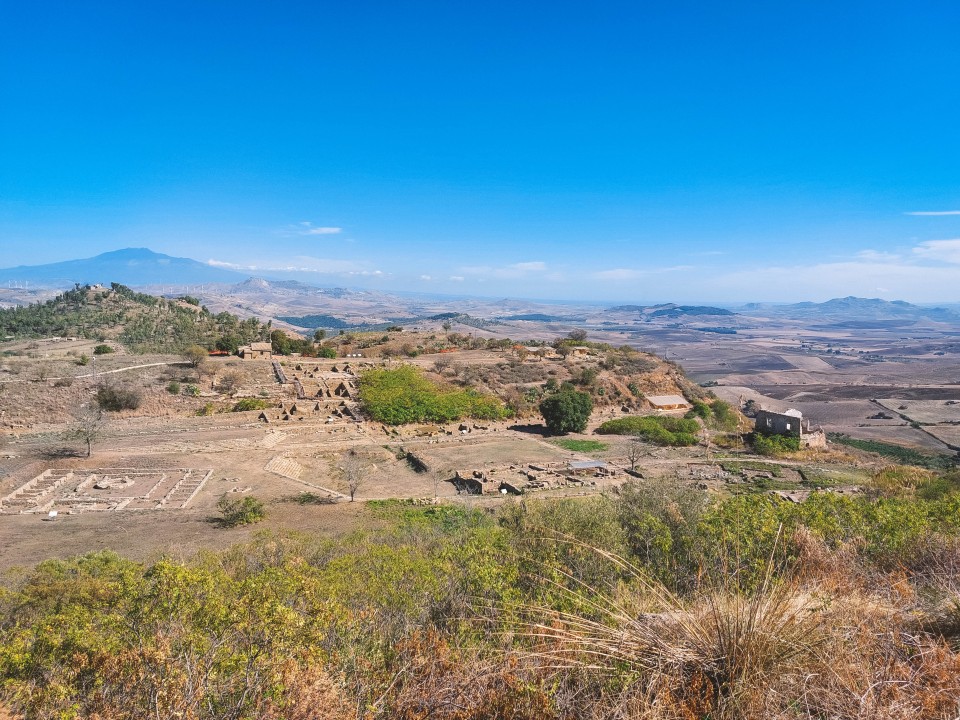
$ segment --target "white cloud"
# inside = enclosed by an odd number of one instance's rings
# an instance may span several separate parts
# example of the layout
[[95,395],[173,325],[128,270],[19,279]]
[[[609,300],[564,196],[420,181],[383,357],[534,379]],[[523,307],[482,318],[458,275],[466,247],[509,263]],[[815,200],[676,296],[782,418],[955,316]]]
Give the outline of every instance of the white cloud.
[[464,281],[465,278],[462,276],[450,276],[449,279],[451,281],[460,282]]
[[380,270],[363,270],[359,271],[350,271],[345,274],[352,276],[375,277],[382,277],[387,274]]
[[952,264],[960,264],[960,238],[956,239],[933,240],[921,242],[913,251],[916,256],[929,260],[935,260]]
[[236,270],[257,270],[258,268],[252,265],[242,265],[226,261],[222,261],[213,259],[208,259],[207,264],[214,267]]
[[433,278],[429,275],[420,275],[419,279],[423,281],[429,281]]
[[338,234],[342,232],[342,228],[338,227],[313,227],[306,230],[301,234],[308,235],[325,235]]
[[947,216],[960,215],[960,210],[949,210],[945,211],[918,211],[905,213],[906,215],[913,216]]
[[291,235],[312,236],[334,235],[342,233],[342,228],[333,226],[315,226],[311,221],[301,221],[303,222],[288,226],[280,231],[281,234]]

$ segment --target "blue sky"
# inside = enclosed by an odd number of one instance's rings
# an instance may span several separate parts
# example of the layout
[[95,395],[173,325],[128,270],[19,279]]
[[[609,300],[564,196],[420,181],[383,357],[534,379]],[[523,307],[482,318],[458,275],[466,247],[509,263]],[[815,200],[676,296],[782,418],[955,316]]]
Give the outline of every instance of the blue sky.
[[0,266],[53,262],[135,245],[260,273],[294,267],[318,284],[524,297],[650,301],[804,300],[853,294],[919,301],[960,301],[960,5],[954,2],[655,3],[483,2],[48,2],[6,3],[0,28]]

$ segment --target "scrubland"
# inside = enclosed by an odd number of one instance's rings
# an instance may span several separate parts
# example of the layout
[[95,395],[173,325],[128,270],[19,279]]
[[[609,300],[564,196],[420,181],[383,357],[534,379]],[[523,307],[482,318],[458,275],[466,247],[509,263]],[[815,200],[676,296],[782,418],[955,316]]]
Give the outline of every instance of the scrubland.
[[960,709],[960,482],[956,475],[893,466],[874,474],[869,492],[858,498],[819,493],[799,505],[756,494],[719,499],[670,483],[629,484],[609,495],[578,499],[522,501],[486,513],[455,505],[420,506],[396,501],[371,503],[375,527],[335,541],[304,534],[263,534],[250,542],[183,560],[165,559],[142,565],[106,551],[55,561],[6,575],[0,600],[0,692],[11,710],[29,718],[451,718],[953,718]]

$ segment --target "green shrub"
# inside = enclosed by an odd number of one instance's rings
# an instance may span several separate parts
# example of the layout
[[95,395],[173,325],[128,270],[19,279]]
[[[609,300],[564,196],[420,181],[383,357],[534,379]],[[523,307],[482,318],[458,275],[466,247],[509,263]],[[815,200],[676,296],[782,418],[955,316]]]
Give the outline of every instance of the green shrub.
[[198,397],[200,394],[200,390],[196,385],[188,384],[185,389],[185,394],[192,397]]
[[81,354],[76,361],[77,366],[87,366],[90,362],[90,357],[85,354]]
[[224,494],[218,501],[217,506],[221,513],[221,517],[218,522],[222,527],[233,527],[241,525],[254,524],[263,520],[266,516],[266,511],[263,503],[252,496],[246,496],[239,498]]
[[756,453],[761,455],[774,457],[796,452],[800,449],[800,439],[797,437],[784,435],[774,434],[767,435],[755,432],[750,435],[750,441]]
[[695,419],[666,416],[630,416],[604,422],[596,431],[601,434],[630,435],[636,435],[654,444],[681,447],[694,445],[698,442],[697,435],[700,429],[700,425]]
[[268,407],[269,403],[263,399],[253,398],[243,398],[234,404],[232,408],[232,412],[239,412],[257,410],[262,410]]
[[332,347],[322,347],[317,350],[317,357],[329,359],[336,358],[337,356],[335,349]]
[[169,393],[174,395],[178,395],[181,391],[181,384],[177,381],[171,381],[166,388]]
[[689,419],[699,417],[705,420],[709,419],[712,415],[710,406],[703,402],[695,400],[692,405],[692,409],[685,415]]
[[113,353],[116,351],[110,345],[104,344],[99,344],[94,347],[93,351],[95,355],[101,355]]
[[462,390],[445,387],[427,380],[415,366],[404,365],[398,368],[368,370],[361,375],[359,397],[364,410],[372,419],[392,425],[420,422],[449,422],[469,417],[477,419],[492,420],[504,418],[509,414],[506,407],[499,399],[470,389]]
[[208,402],[196,411],[196,415],[200,417],[205,417],[213,415],[224,411],[213,402]]

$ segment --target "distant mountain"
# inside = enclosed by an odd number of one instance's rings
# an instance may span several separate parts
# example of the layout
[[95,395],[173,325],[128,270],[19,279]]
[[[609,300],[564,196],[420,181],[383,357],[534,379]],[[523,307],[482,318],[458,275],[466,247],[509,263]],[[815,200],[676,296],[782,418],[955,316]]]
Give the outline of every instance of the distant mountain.
[[159,285],[193,285],[211,283],[236,283],[244,278],[242,274],[185,258],[180,258],[154,252],[145,248],[129,248],[101,254],[95,257],[34,266],[22,266],[0,269],[0,283],[15,282],[57,287],[71,287],[74,283],[89,284],[109,284],[114,282],[130,286]]
[[954,323],[960,322],[960,313],[940,307],[925,307],[898,300],[892,301],[875,298],[861,298],[849,296],[844,298],[836,298],[820,303],[806,302],[784,305],[775,305],[755,303],[743,306],[742,312],[753,313],[808,320],[839,321],[865,321],[874,322],[930,320],[939,322]]
[[242,282],[234,285],[230,288],[229,292],[244,294],[255,293],[270,293],[278,291],[306,294],[324,293],[324,291],[317,286],[294,280],[269,280],[259,277],[250,277]]
[[623,305],[608,308],[612,312],[635,312],[644,317],[653,318],[668,318],[672,319],[691,316],[731,316],[736,314],[729,310],[711,306],[698,306],[678,305],[670,303],[651,306]]
[[586,319],[582,316],[565,316],[553,315],[542,313],[526,313],[504,316],[499,316],[495,319],[506,321],[526,321],[550,323],[553,322],[582,322]]

